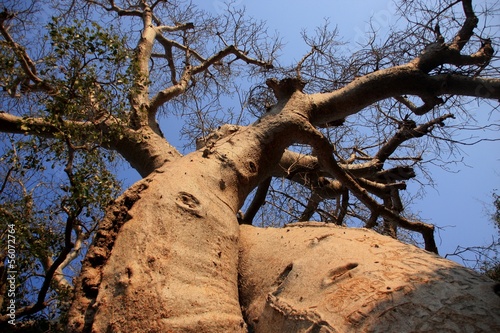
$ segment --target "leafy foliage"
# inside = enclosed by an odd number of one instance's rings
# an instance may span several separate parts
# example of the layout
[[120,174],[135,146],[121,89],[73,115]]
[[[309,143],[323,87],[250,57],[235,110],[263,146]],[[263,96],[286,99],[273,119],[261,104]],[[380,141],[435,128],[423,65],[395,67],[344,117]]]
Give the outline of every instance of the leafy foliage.
[[[105,209],[121,190],[120,185],[112,171],[115,165],[112,156],[96,148],[91,151],[83,148],[70,157],[67,150],[55,140],[43,140],[33,137],[19,141],[12,138],[7,142],[3,142],[4,151],[1,160],[2,172],[5,176],[0,194],[0,211],[2,230],[6,230],[6,225],[14,225],[16,241],[17,285],[16,296],[19,308],[27,307],[37,300],[46,272],[63,250],[65,229],[70,218],[76,221],[72,231],[75,246],[62,266],[60,273],[72,277],[79,269],[79,261],[74,259],[82,258],[87,247],[83,244],[91,238]],[[60,315],[69,299],[69,289],[72,283],[65,278],[52,284],[53,288],[47,296],[46,303],[49,307],[44,313],[36,315],[37,318],[44,317],[50,320]],[[2,244],[2,251],[7,249],[6,244]],[[8,238],[2,236],[2,242]],[[3,308],[8,303],[4,301]],[[7,253],[2,253],[3,258]]]
[[500,197],[497,193],[493,193],[493,200],[494,212],[492,215],[492,220],[496,227],[498,232],[496,240],[494,246],[493,250],[495,250],[495,256],[490,260],[485,261],[481,268],[485,273],[486,275],[495,280],[500,282],[500,259],[499,255],[500,249],[499,251],[500,245]]
[[[13,96],[18,96],[17,104],[4,101],[19,109],[29,105],[32,116],[42,116],[46,121],[45,125],[36,129],[42,136],[34,136],[19,140],[19,137],[2,134],[4,152],[1,158],[4,178],[0,198],[2,229],[8,224],[15,224],[18,257],[17,296],[20,301],[18,308],[26,307],[37,301],[46,273],[64,248],[65,241],[64,236],[69,220],[74,221],[70,231],[73,235],[74,248],[56,274],[65,274],[48,294],[45,303],[49,307],[42,316],[52,319],[60,314],[68,300],[71,281],[66,279],[79,270],[77,258],[81,259],[86,248],[85,243],[91,238],[106,207],[122,190],[113,170],[117,166],[116,153],[101,149],[115,135],[94,130],[99,123],[113,118],[124,119],[128,116],[124,111],[128,81],[127,66],[130,54],[124,46],[124,40],[111,32],[112,27],[106,30],[93,23],[88,26],[81,20],[69,26],[64,25],[55,17],[47,26],[50,51],[39,60],[38,75],[43,78],[49,94],[45,95],[36,85],[26,80],[18,85],[22,70],[15,60],[15,54],[5,51],[2,56],[2,74],[7,76],[4,88]],[[85,121],[94,126],[82,127],[68,125],[68,121]],[[50,128],[55,133],[53,138],[45,138],[43,133]],[[29,120],[20,128],[27,132],[32,130]]]

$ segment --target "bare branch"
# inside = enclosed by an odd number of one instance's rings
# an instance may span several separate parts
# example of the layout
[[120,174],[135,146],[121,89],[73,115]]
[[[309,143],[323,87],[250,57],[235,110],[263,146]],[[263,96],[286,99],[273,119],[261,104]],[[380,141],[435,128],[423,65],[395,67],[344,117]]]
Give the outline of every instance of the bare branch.
[[316,47],[313,46],[309,52],[297,63],[296,68],[296,74],[297,78],[301,79],[301,70],[304,63],[307,59],[308,58],[313,55],[316,50]]
[[[26,75],[26,78],[19,78],[13,82],[17,85],[23,83],[27,79],[33,81],[35,86],[35,90],[42,90],[48,93],[54,93],[54,88],[52,87],[45,81],[39,77],[36,70],[36,66],[34,62],[23,47],[14,41],[13,37],[9,33],[5,25],[4,26],[5,21],[14,17],[14,15],[9,13],[4,8],[4,11],[0,13],[0,34],[4,37],[8,44],[14,52],[23,70]],[[17,90],[17,87],[10,87],[11,94],[15,94],[15,90]]]
[[298,220],[299,222],[308,221],[309,221],[318,208],[318,207],[320,203],[324,198],[323,198],[315,192],[313,192],[309,198],[305,208],[302,214]]
[[462,0],[463,10],[466,16],[466,19],[462,27],[455,37],[450,47],[459,51],[463,49],[465,45],[469,42],[470,38],[473,36],[474,30],[477,26],[479,20],[476,16],[473,9],[472,0]]
[[[281,158],[280,162],[272,172],[273,177],[284,177],[298,182],[302,181],[295,177],[304,173],[317,173],[317,177],[322,176],[327,176],[327,174],[322,173],[316,156],[302,154],[286,149]],[[346,161],[346,163],[338,163],[341,167],[355,177],[379,177],[379,174],[382,164],[376,159],[372,157],[367,157],[368,162],[352,164]]]
[[232,54],[232,55],[236,56],[236,59],[239,59],[245,62],[245,63],[254,65],[268,69],[273,68],[273,64],[259,60],[248,56],[246,52],[240,50],[233,45],[231,45],[220,51],[215,55],[210,58],[206,59],[203,63],[197,66],[193,67],[193,74],[199,73],[205,71],[209,67],[220,61],[227,56]]
[[[448,64],[459,67],[467,65],[475,65],[481,68],[487,65],[491,60],[494,53],[490,39],[482,39],[482,44],[480,48],[476,53],[469,55],[462,55],[461,52],[474,34],[474,30],[477,26],[479,20],[474,12],[471,0],[461,0],[462,6],[465,16],[465,20],[462,26],[450,43],[446,44],[443,37],[440,32],[438,23],[435,29],[436,37],[436,41],[425,48],[422,54],[411,62],[418,68],[427,73],[441,65]],[[459,2],[455,2],[452,6]]]
[[418,115],[423,115],[430,111],[435,107],[444,103],[443,99],[438,97],[430,96],[420,96],[425,103],[421,106],[417,106],[411,101],[407,98],[403,96],[396,96],[395,99],[403,104],[415,114]]
[[183,31],[191,29],[194,29],[194,24],[190,22],[182,24],[179,24],[175,26],[160,26],[156,27],[157,31],[162,32],[170,32]]
[[323,168],[350,190],[361,202],[369,208],[372,214],[371,221],[378,216],[381,216],[408,230],[415,231],[421,233],[424,239],[426,250],[437,253],[438,252],[434,237],[434,226],[418,221],[410,221],[404,218],[397,213],[381,205],[374,200],[362,186],[344,170],[339,166],[334,157],[333,150],[327,139],[318,131],[311,126],[306,132],[308,136],[311,144],[315,150],[319,161]]
[[[402,95],[431,96],[438,96],[446,94],[466,96],[500,100],[500,79],[491,78],[469,77],[451,74],[429,75],[408,65],[404,65],[375,72],[359,78],[342,88],[332,92],[309,95],[316,106],[311,115],[311,122],[315,125],[320,125],[349,116],[378,101],[391,97],[398,97]],[[355,96],[364,96],[359,99]],[[380,89],[381,85],[385,89]]]
[[93,0],[87,0],[88,3],[96,5],[110,12],[116,12],[118,16],[131,16],[142,17],[143,13],[142,11],[138,10],[126,10],[116,5],[114,0],[109,0],[110,7],[107,7],[99,1]]
[[242,220],[239,224],[246,224],[251,225],[255,216],[260,208],[265,202],[265,199],[271,183],[273,177],[269,177],[262,182],[258,187],[254,197],[250,205],[246,211]]
[[158,111],[159,108],[168,101],[180,95],[185,92],[188,87],[192,77],[193,73],[192,69],[189,67],[184,70],[184,72],[180,79],[176,84],[165,89],[157,93],[151,100],[149,109],[150,117],[154,117]]
[[426,123],[418,126],[414,121],[407,120],[400,123],[400,128],[396,134],[391,138],[385,142],[385,143],[378,152],[375,158],[382,162],[388,159],[401,144],[406,141],[414,138],[418,138],[423,136],[431,132],[435,125],[444,126],[444,120],[455,117],[451,114],[447,114],[434,119]]
[[151,99],[149,113],[154,115],[162,105],[173,98],[178,96],[185,92],[189,84],[192,77],[196,74],[206,71],[211,66],[216,64],[229,55],[234,55],[238,59],[242,60],[248,64],[252,64],[266,68],[272,68],[272,64],[256,59],[250,57],[244,52],[231,45],[227,47],[213,56],[205,60],[199,65],[191,67],[189,66],[186,67],[182,76],[178,83],[161,91]]
[[[192,49],[174,40],[169,39],[164,36],[165,35],[159,34],[156,37],[157,41],[166,49],[168,47],[170,51],[167,52],[171,52],[171,49],[173,47],[177,48],[189,54],[201,62],[205,62],[207,60],[199,54],[199,53]],[[170,59],[166,50],[166,56],[165,54],[167,60],[171,60]],[[157,55],[153,55],[157,57],[159,56]],[[173,62],[173,57],[172,60]]]
[[188,53],[196,59],[201,62],[205,62],[207,60],[199,54],[199,53],[192,49],[174,40],[168,39],[162,33],[158,33],[155,38],[163,47],[165,51],[164,55],[152,54],[152,57],[163,58],[167,59],[167,65],[169,66],[171,77],[171,81],[174,85],[178,84],[174,58],[173,57],[172,48],[174,47]]

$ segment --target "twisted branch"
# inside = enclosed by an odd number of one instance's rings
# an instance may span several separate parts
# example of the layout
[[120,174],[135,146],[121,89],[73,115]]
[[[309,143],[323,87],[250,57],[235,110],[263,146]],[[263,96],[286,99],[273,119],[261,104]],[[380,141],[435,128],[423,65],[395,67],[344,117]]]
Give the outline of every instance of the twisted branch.
[[306,124],[304,133],[308,138],[311,145],[314,149],[319,162],[323,168],[352,192],[363,204],[369,208],[372,214],[369,223],[379,216],[391,221],[401,227],[409,230],[418,232],[422,234],[424,241],[426,250],[431,252],[438,253],[434,237],[434,226],[420,221],[411,221],[404,218],[394,211],[380,204],[370,196],[366,189],[361,186],[350,174],[341,168],[335,159],[334,154],[334,150],[327,138],[322,135],[319,131],[312,126]]

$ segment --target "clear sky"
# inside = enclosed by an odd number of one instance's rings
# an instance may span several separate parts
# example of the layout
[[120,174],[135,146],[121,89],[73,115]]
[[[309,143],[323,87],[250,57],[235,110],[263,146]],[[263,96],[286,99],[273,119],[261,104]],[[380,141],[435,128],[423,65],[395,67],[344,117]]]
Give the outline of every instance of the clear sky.
[[[498,142],[484,142],[471,147],[464,147],[463,164],[451,165],[453,173],[430,167],[437,188],[427,188],[424,198],[412,208],[428,221],[435,224],[440,228],[436,236],[441,255],[453,252],[457,246],[473,246],[484,245],[490,242],[495,231],[488,215],[492,208],[492,191],[500,188],[500,151]],[[356,0],[347,1],[333,0],[312,0],[308,1],[298,0],[234,0],[235,7],[245,6],[249,15],[267,21],[270,30],[279,32],[287,44],[283,52],[284,65],[299,59],[309,50],[301,41],[300,32],[304,29],[311,31],[323,23],[327,17],[333,26],[337,26],[344,41],[351,42],[364,41],[368,27],[368,20],[372,18],[382,34],[387,31],[388,25],[396,23],[394,6],[392,0],[372,0],[368,1]],[[490,116],[491,107],[482,106],[470,109],[477,117],[485,122],[493,122],[500,123],[500,112],[496,111]],[[219,12],[222,2],[217,0],[209,1],[195,0],[194,3],[215,14]],[[408,185],[410,190],[415,190],[418,186],[410,181]]]

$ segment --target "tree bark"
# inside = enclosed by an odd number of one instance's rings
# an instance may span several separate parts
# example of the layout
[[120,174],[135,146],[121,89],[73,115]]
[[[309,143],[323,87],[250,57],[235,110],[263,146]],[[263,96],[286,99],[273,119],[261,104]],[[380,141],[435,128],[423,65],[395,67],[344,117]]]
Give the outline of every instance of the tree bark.
[[[371,331],[387,331],[388,325],[421,332],[434,327],[450,328],[457,323],[473,327],[498,329],[500,324],[498,298],[490,281],[436,256],[365,230],[356,230],[320,228],[256,229],[238,226],[237,213],[250,191],[274,173],[287,147],[294,142],[309,143],[318,151],[318,163],[333,169],[332,153],[322,137],[305,119],[315,106],[309,97],[292,85],[280,95],[282,99],[272,112],[251,126],[229,128],[213,142],[160,168],[132,187],[112,206],[100,228],[83,264],[82,272],[76,283],[74,302],[69,313],[68,332],[247,332],[247,325],[258,332],[357,331],[361,328]],[[455,319],[449,324],[443,323],[448,315]],[[476,315],[481,319],[474,323],[470,318]],[[418,314],[407,324],[408,315]]]
[[500,298],[494,291],[495,283],[487,278],[446,259],[366,229],[345,228],[322,223],[307,222],[293,224],[281,229],[241,226],[239,271],[240,277],[240,299],[246,321],[251,331],[257,333],[286,332],[495,332],[500,330]]
[[[109,212],[110,224],[124,224],[115,234],[108,233],[107,237],[114,238],[104,242],[98,238],[89,252],[77,288],[88,292],[77,295],[70,316],[69,331],[81,332],[244,332],[245,328],[238,302],[237,278],[238,240],[239,232],[235,207],[239,200],[225,195],[221,182],[225,172],[215,160],[202,157],[202,153],[198,152],[159,170],[141,182],[124,197],[135,195],[137,200],[122,214]],[[123,203],[132,200],[122,198]]]
[[237,213],[247,195],[261,180],[270,174],[273,166],[278,163],[289,140],[274,139],[272,146],[263,144],[272,140],[277,132],[289,131],[296,126],[295,122],[284,121],[283,116],[277,115],[248,128],[242,128],[221,139],[209,148],[203,148],[162,167],[127,191],[109,211],[83,264],[82,272],[76,284],[76,294],[69,315],[69,332],[242,332],[246,331],[238,300],[238,271],[239,231]]

